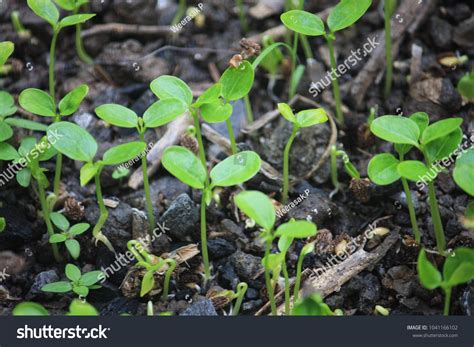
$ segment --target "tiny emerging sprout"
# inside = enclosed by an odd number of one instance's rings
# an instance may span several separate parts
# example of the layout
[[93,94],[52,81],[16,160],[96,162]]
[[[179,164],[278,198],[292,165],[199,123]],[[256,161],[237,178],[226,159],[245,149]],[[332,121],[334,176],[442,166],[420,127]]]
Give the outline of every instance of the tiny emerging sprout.
[[374,314],[379,315],[385,316],[389,316],[390,314],[390,310],[380,305],[375,305],[374,312]]
[[113,171],[112,175],[112,178],[117,180],[121,180],[122,178],[127,177],[130,173],[130,169],[122,167],[118,167]]
[[154,312],[153,303],[150,299],[147,303],[147,316],[154,316]]
[[247,283],[243,282],[242,282],[237,285],[237,291],[235,295],[236,299],[235,305],[234,306],[232,310],[232,315],[237,316],[240,310],[241,305],[243,301],[245,294],[248,288],[248,287]]
[[324,303],[322,297],[318,294],[312,294],[311,296],[304,298],[296,303],[293,310],[293,316],[333,316],[337,314],[332,311],[328,305]]
[[11,14],[11,21],[15,31],[21,39],[29,39],[31,36],[31,32],[24,27],[21,21],[20,17],[20,13],[17,11],[12,11]]
[[81,223],[71,226],[69,222],[62,214],[56,212],[50,213],[50,218],[53,223],[61,232],[50,236],[49,241],[50,243],[55,244],[64,242],[65,245],[69,253],[73,259],[77,259],[80,254],[80,246],[79,242],[74,238],[83,233],[89,229],[90,225],[87,223]]
[[349,174],[351,178],[356,179],[360,179],[360,174],[357,169],[352,163],[349,158],[346,152],[342,150],[338,150],[336,145],[331,146],[331,179],[335,189],[330,195],[332,197],[338,192],[340,188],[340,184],[338,179],[337,164],[337,157],[342,157],[345,171]]
[[155,273],[165,273],[162,294],[162,299],[166,300],[168,296],[171,276],[177,265],[176,260],[169,258],[163,259],[150,254],[146,251],[141,243],[135,240],[131,240],[127,243],[127,247],[137,260],[136,266],[144,267],[146,271],[142,279],[140,295],[142,297],[151,291],[155,285],[155,281],[154,277]]
[[389,96],[392,88],[393,72],[392,49],[391,24],[391,17],[395,9],[396,3],[397,5],[397,0],[384,0],[383,4],[384,8],[384,15],[385,37],[385,44],[386,66],[386,75],[385,79],[384,96],[386,100]]
[[[372,3],[372,0],[341,0],[333,9],[330,13],[327,20],[327,25],[330,32],[326,32],[324,23],[320,17],[311,13],[301,10],[291,10],[286,12],[281,15],[281,20],[286,27],[296,33],[309,36],[324,36],[328,45],[330,55],[331,67],[333,71],[337,71],[336,61],[333,43],[335,39],[335,32],[342,30],[352,25],[364,15]],[[342,111],[342,105],[341,101],[339,83],[337,78],[333,77],[333,92],[336,105],[336,113],[338,121],[342,124],[344,123],[344,117]],[[310,92],[315,88],[311,87]],[[297,41],[295,39],[295,46]]]
[[460,79],[459,83],[458,81],[457,89],[460,94],[471,102],[473,102],[474,100],[474,69],[472,69],[470,73],[468,73]]
[[288,198],[289,178],[289,153],[293,142],[299,129],[323,123],[329,121],[325,110],[321,108],[304,110],[299,112],[295,115],[289,105],[285,103],[278,103],[278,109],[284,118],[293,124],[293,128],[292,133],[284,149],[283,164],[283,180],[282,203],[286,203]]
[[174,176],[191,187],[202,191],[201,206],[201,243],[206,279],[210,279],[210,270],[207,246],[206,213],[206,207],[211,202],[213,189],[217,187],[227,187],[241,184],[247,181],[257,174],[260,169],[261,163],[260,157],[254,152],[250,151],[246,151],[230,156],[215,166],[211,171],[208,179],[207,169],[197,157],[189,150],[183,147],[177,146],[171,146],[166,149],[163,155],[162,162],[163,166]]
[[93,178],[96,186],[96,191],[97,201],[100,211],[99,219],[93,229],[93,235],[96,245],[98,241],[103,242],[111,251],[115,250],[107,238],[101,231],[108,217],[108,212],[103,199],[100,181],[100,175],[104,166],[111,165],[118,165],[140,155],[145,150],[145,144],[141,142],[132,142],[115,146],[107,150],[104,154],[102,160],[93,161],[98,149],[98,145],[94,138],[85,130],[74,123],[68,122],[58,122],[49,126],[47,131],[48,135],[56,134],[57,140],[52,144],[55,149],[73,160],[85,162],[80,171],[80,182],[83,187]]
[[[368,173],[373,182],[380,185],[390,184],[401,178],[407,198],[412,226],[417,242],[420,242],[421,237],[417,224],[408,183],[404,179],[416,182],[418,189],[428,184],[429,202],[438,250],[441,254],[445,254],[446,242],[435,191],[434,181],[438,175],[439,169],[435,168],[436,162],[450,156],[456,149],[462,141],[462,132],[461,128],[462,118],[452,118],[444,119],[430,125],[428,114],[419,111],[408,118],[389,115],[376,118],[371,125],[371,130],[377,137],[395,144],[395,149],[399,155],[399,159],[388,153],[380,154],[374,157],[369,164]],[[424,156],[424,162],[413,160],[404,161],[404,156],[415,146]]]
[[453,287],[466,283],[473,279],[474,279],[474,250],[469,248],[459,247],[454,250],[445,260],[442,275],[438,270],[428,259],[425,251],[423,248],[419,253],[417,266],[418,274],[421,284],[426,288],[432,290],[441,287],[445,294],[444,313],[445,316],[449,315],[451,296]]
[[293,306],[298,300],[299,293],[301,282],[301,278],[303,261],[306,255],[310,254],[314,252],[314,242],[313,242],[306,244],[302,249],[299,256],[297,264],[297,269],[295,282],[293,298]]
[[79,268],[72,264],[67,264],[65,268],[65,274],[69,281],[62,281],[50,283],[46,284],[40,289],[45,292],[60,293],[66,293],[72,291],[81,297],[87,297],[90,290],[102,288],[95,283],[99,282],[104,275],[102,271],[93,271],[82,274]]

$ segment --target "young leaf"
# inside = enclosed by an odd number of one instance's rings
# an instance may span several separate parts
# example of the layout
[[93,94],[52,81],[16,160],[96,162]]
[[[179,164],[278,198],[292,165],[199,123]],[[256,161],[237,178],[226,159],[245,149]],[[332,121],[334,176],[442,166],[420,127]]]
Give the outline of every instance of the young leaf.
[[24,170],[19,171],[16,175],[16,179],[20,186],[21,186],[25,188],[29,187],[31,180],[31,169],[27,168],[22,169]]
[[418,126],[420,130],[420,135],[422,135],[425,129],[428,127],[429,123],[429,117],[427,113],[423,112],[416,112],[409,117],[409,119],[413,120]]
[[210,87],[202,94],[201,94],[193,105],[194,107],[198,108],[205,104],[209,103],[213,103],[217,101],[221,95],[222,85],[221,83],[216,83]]
[[272,229],[274,225],[276,216],[275,215],[275,210],[269,198],[265,194],[258,191],[244,191],[235,196],[234,201],[238,208],[259,225],[268,231]]
[[211,170],[210,176],[212,180],[212,186],[218,186],[225,187],[240,184],[250,179],[257,174],[260,169],[261,164],[261,160],[257,153],[250,151],[245,151],[238,153],[231,156],[222,161]]
[[31,10],[38,16],[42,18],[55,28],[58,22],[59,18],[59,11],[51,0],[27,0],[27,3]]
[[193,99],[192,92],[188,85],[183,81],[176,77],[168,75],[164,75],[159,77],[151,82],[150,87],[153,93],[161,99],[177,98],[184,102],[186,105],[190,105]]
[[78,241],[74,239],[69,239],[65,241],[65,245],[66,247],[73,259],[78,259],[80,255],[80,245]]
[[18,159],[20,158],[20,156],[16,149],[8,143],[2,143],[4,142],[0,143],[0,160],[8,161]]
[[44,124],[37,122],[25,119],[24,119],[12,117],[10,118],[5,119],[5,123],[9,125],[35,131],[41,131],[46,132],[48,127]]
[[222,84],[222,95],[227,102],[237,100],[242,98],[249,93],[252,87],[254,79],[254,70],[252,66],[248,61],[244,60],[238,68],[230,67],[223,73],[220,79],[220,83]]
[[142,279],[140,295],[142,297],[152,290],[154,286],[155,283],[154,280],[153,272],[149,271],[147,272],[146,272]]
[[98,147],[97,143],[95,140],[86,130],[75,124],[70,122],[58,122],[50,125],[48,128],[48,136],[53,136],[55,132],[58,136],[58,139],[52,144],[57,150],[71,159],[88,162],[92,161],[97,151]]
[[62,281],[58,281],[60,282],[55,282],[44,285],[41,289],[41,290],[45,292],[62,293],[68,292],[72,290],[72,285],[70,282]]
[[11,127],[5,122],[0,120],[0,142],[3,141],[4,141],[12,137],[13,135],[13,131]]
[[281,236],[278,241],[278,248],[281,253],[286,253],[290,247],[293,242],[294,239],[291,237],[285,236]]
[[102,271],[90,271],[92,272],[88,272],[83,275],[82,276],[79,281],[79,284],[89,287],[97,283],[103,276],[104,275]]
[[125,128],[136,128],[138,124],[138,117],[135,112],[126,107],[116,104],[105,104],[96,108],[95,111],[98,117],[110,124],[120,127]]
[[298,126],[303,128],[305,127],[309,127],[318,124],[323,123],[328,121],[328,118],[326,112],[323,108],[319,108],[317,109],[310,109],[301,111],[297,113],[296,117]]
[[87,296],[89,292],[89,288],[85,286],[73,286],[73,292],[80,296],[85,297]]
[[2,67],[6,62],[9,57],[10,57],[14,50],[14,46],[13,42],[9,41],[3,41],[5,42],[0,42],[0,67]]
[[0,217],[0,233],[4,231],[6,227],[6,219],[4,217]]
[[425,145],[437,139],[445,136],[449,134],[459,128],[463,121],[463,118],[449,118],[447,119],[441,120],[427,127],[423,133],[422,137],[420,142]]
[[73,11],[76,7],[75,0],[54,0],[57,5],[63,9],[69,11]]
[[278,103],[278,109],[279,111],[285,119],[292,123],[295,123],[296,121],[296,117],[293,112],[291,108],[288,104],[284,103]]
[[425,181],[430,181],[434,179],[430,178],[430,171],[425,164],[419,161],[413,160],[404,161],[399,164],[397,168],[399,174],[403,177],[414,182],[425,179]]
[[447,158],[454,152],[461,142],[463,134],[461,128],[457,128],[457,129],[445,136],[437,139],[425,145],[425,149],[428,157],[429,162],[431,163],[437,160],[441,160]]
[[106,151],[103,156],[103,163],[106,165],[116,165],[120,164],[137,157],[142,154],[146,147],[146,144],[140,141],[132,142],[115,146]]
[[54,225],[63,231],[67,231],[69,229],[70,225],[69,221],[60,213],[56,212],[52,212],[50,215],[50,218]]
[[75,236],[79,235],[83,233],[89,229],[90,225],[87,223],[80,223],[71,227],[69,231],[70,235]]
[[9,93],[2,91],[0,91],[0,118],[4,118],[9,116],[15,113],[17,110],[14,99]]
[[226,121],[232,115],[233,109],[232,105],[229,103],[225,103],[221,100],[219,98],[216,102],[212,103],[207,103],[201,106],[201,115],[206,122],[211,123],[218,123]]
[[87,21],[95,16],[95,14],[77,14],[69,16],[68,16],[62,19],[59,23],[59,27],[62,28],[70,26],[72,26],[83,23]]
[[443,271],[444,280],[450,287],[469,282],[470,280],[474,279],[474,250],[469,248],[464,247],[460,247],[455,249],[452,255],[448,256],[444,264]]
[[184,113],[187,109],[187,105],[183,103],[180,99],[174,98],[160,100],[151,105],[145,112],[143,116],[143,120],[147,128],[153,128],[161,126],[166,124],[173,120],[178,116]]
[[[460,81],[458,82],[457,89],[460,94],[469,100],[473,101],[474,99],[474,68],[471,72],[462,77]],[[1,58],[0,61],[0,66],[2,65],[1,62]]]
[[330,316],[334,315],[329,306],[323,302],[322,297],[318,294],[314,294],[310,296],[305,298],[300,301],[296,303],[293,309],[292,314],[296,316]]
[[310,222],[303,220],[297,221],[291,221],[283,224],[278,227],[276,231],[275,235],[280,237],[284,236],[292,238],[307,238],[316,235],[317,230],[316,225]]
[[457,185],[467,193],[472,196],[474,196],[474,148],[471,148],[463,154],[457,158],[455,166],[453,173],[453,178]]
[[97,173],[100,168],[100,164],[89,162],[91,163],[87,163],[81,167],[80,172],[80,182],[81,186],[85,186]]
[[400,179],[400,175],[397,169],[399,162],[392,154],[388,153],[385,153],[374,156],[370,161],[368,167],[368,175],[371,181],[378,185],[387,185],[392,183]]
[[372,1],[370,0],[341,0],[334,8],[329,15],[327,22],[329,29],[330,27],[331,32],[335,32],[346,28],[352,25],[364,15],[371,5]]
[[306,244],[305,245],[302,249],[299,255],[303,257],[309,254],[314,252],[315,247],[315,243],[313,242]]
[[398,116],[393,116],[389,115],[387,116],[382,116],[377,118],[372,122],[370,127],[372,132],[378,137],[389,142],[403,144],[409,144],[418,147],[418,139],[420,132],[418,125],[411,119]]
[[418,259],[417,265],[417,269],[420,281],[423,286],[428,289],[434,289],[440,286],[442,282],[441,274],[431,262],[427,258],[426,253],[424,249],[422,249],[419,254]]
[[49,312],[41,305],[37,303],[31,302],[22,302],[15,306],[15,307],[12,312],[13,317],[14,316],[49,316]]
[[81,277],[81,273],[80,269],[76,266],[72,264],[67,264],[65,268],[65,273],[67,278],[69,279],[73,282],[78,282]]
[[81,103],[87,94],[88,94],[89,88],[87,85],[83,84],[75,88],[67,94],[62,99],[59,103],[59,110],[61,116],[68,116],[72,114],[77,111]]
[[30,112],[36,115],[44,116],[49,117],[56,117],[56,107],[55,103],[52,98],[49,94],[41,90],[33,88],[29,88],[21,92],[19,99],[19,103],[21,107]]
[[67,315],[70,316],[98,316],[98,312],[97,311],[92,305],[77,299],[74,299],[71,303],[69,307],[69,311]]
[[191,151],[186,148],[178,146],[171,146],[165,150],[162,160],[163,166],[173,175],[184,183],[196,189],[204,189],[206,178],[206,171],[201,162]]
[[325,34],[324,24],[320,17],[311,13],[305,11],[299,10],[291,10],[282,14],[280,18],[284,25],[289,29],[298,33],[309,36],[320,36]]
[[67,240],[67,236],[64,234],[54,234],[50,236],[49,241],[51,243],[59,243],[63,242]]

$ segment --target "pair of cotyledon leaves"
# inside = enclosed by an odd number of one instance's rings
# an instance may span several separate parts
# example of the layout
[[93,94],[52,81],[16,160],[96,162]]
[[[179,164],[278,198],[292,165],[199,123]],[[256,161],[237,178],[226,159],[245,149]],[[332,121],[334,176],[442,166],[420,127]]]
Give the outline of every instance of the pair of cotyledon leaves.
[[453,118],[445,119],[429,125],[429,116],[423,112],[418,112],[408,118],[399,116],[383,116],[375,119],[371,125],[371,131],[380,138],[395,144],[395,148],[399,154],[404,155],[414,146],[426,153],[428,166],[420,161],[414,160],[400,161],[389,153],[377,154],[370,162],[368,168],[368,175],[373,182],[379,185],[385,185],[393,183],[402,177],[416,182],[422,179],[426,181],[433,180],[438,172],[429,169],[435,161],[446,158],[456,151],[462,139],[461,118]]
[[[327,20],[327,24],[331,33],[344,29],[350,26],[363,16],[370,6],[372,2],[371,0],[342,0],[331,11]],[[281,20],[285,26],[291,30],[304,35],[313,36],[321,36],[326,34],[325,26],[323,20],[317,15],[301,10],[291,10],[281,15]]]
[[[27,0],[28,5],[35,14],[43,19],[49,23],[55,30],[59,30],[65,27],[72,26],[83,23],[95,16],[95,14],[76,14],[65,17],[60,20],[59,18],[60,16],[59,11],[55,5],[52,0]],[[72,1],[58,1],[57,2],[62,8],[66,9],[71,10],[75,9],[77,5],[71,7]],[[86,2],[81,0],[73,3],[76,3],[80,6]]]

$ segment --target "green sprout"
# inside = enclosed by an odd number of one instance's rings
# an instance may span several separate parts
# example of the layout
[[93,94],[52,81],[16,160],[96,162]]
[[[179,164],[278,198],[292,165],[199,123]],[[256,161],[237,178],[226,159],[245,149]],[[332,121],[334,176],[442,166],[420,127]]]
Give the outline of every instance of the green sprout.
[[312,242],[304,245],[302,249],[299,256],[297,264],[297,269],[295,283],[293,295],[293,300],[294,304],[299,301],[298,300],[299,293],[301,282],[301,278],[303,262],[305,256],[314,252],[314,242]]
[[471,72],[462,77],[458,83],[457,88],[458,92],[464,97],[468,99],[470,102],[474,101],[474,68]]
[[11,66],[4,66],[9,57],[10,57],[14,50],[14,44],[10,41],[2,41],[4,42],[0,42],[0,74],[6,74],[11,70]]
[[61,214],[56,212],[50,213],[50,218],[52,222],[61,232],[50,236],[49,241],[50,243],[55,244],[64,242],[65,245],[69,253],[73,259],[78,259],[80,252],[80,246],[79,242],[74,238],[83,233],[89,229],[90,225],[87,223],[81,223],[71,226],[68,220]]
[[241,305],[243,301],[245,294],[248,288],[248,284],[244,282],[240,282],[237,286],[237,291],[235,294],[236,301],[232,309],[232,315],[237,316],[240,310]]
[[454,287],[468,282],[474,278],[474,250],[464,247],[460,247],[455,249],[452,253],[448,255],[444,263],[442,275],[438,270],[427,258],[425,250],[423,249],[419,252],[417,267],[419,278],[422,285],[426,288],[432,290],[437,288],[441,288],[445,294],[444,310],[443,312],[445,316],[449,315],[452,290]]
[[[49,186],[48,180],[45,174],[46,169],[40,167],[40,162],[47,161],[57,153],[51,144],[56,138],[56,134],[51,134],[49,139],[45,137],[38,142],[34,137],[26,137],[22,139],[18,152],[12,145],[5,143],[0,143],[0,160],[13,161],[13,166],[19,165],[24,168],[16,172],[16,179],[20,186],[27,188],[30,185],[32,177],[37,183],[37,190],[39,197],[42,210],[42,216],[45,222],[49,236],[54,235],[54,229],[50,219],[49,215],[53,208],[54,201],[46,197],[45,189]],[[53,253],[56,261],[60,262],[61,258],[56,244],[52,244]]]
[[60,293],[66,293],[72,291],[81,297],[87,297],[90,290],[97,289],[101,288],[101,286],[96,284],[104,275],[102,271],[93,271],[82,274],[80,269],[76,266],[72,264],[67,264],[65,268],[65,274],[69,281],[62,281],[50,283],[46,284],[40,289],[45,292]]
[[248,24],[244,8],[243,0],[236,0],[236,3],[238,10],[239,19],[242,31],[244,34],[248,32],[249,28],[248,29]]
[[314,294],[301,300],[295,304],[293,311],[293,316],[331,316],[340,315],[335,311],[333,312],[327,304],[325,304],[320,294]]
[[[167,98],[156,102],[149,107],[145,112],[142,117],[138,117],[135,112],[123,106],[115,104],[107,104],[99,106],[95,110],[96,114],[103,120],[110,124],[124,128],[135,128],[139,134],[140,140],[146,146],[145,133],[147,129],[154,128],[165,125],[177,117],[185,112],[187,108],[185,103],[179,99],[175,98]],[[150,235],[155,227],[155,220],[150,190],[146,155],[141,157],[143,179],[146,202]]]
[[83,187],[93,178],[96,186],[97,203],[99,204],[100,214],[99,219],[93,229],[93,235],[96,245],[98,241],[103,242],[111,251],[115,250],[105,235],[102,234],[101,230],[108,217],[108,212],[103,200],[102,191],[100,181],[100,175],[104,166],[111,165],[118,165],[138,156],[144,151],[146,145],[142,142],[132,142],[116,146],[109,149],[105,152],[102,159],[94,162],[94,158],[97,152],[98,145],[94,138],[84,129],[73,123],[67,122],[52,123],[48,128],[48,134],[58,134],[59,138],[53,145],[56,150],[67,156],[69,159],[85,162],[80,171],[80,182]]
[[206,206],[210,204],[213,195],[212,190],[217,187],[228,187],[241,184],[247,181],[257,174],[260,169],[261,163],[261,159],[255,152],[249,151],[244,151],[233,155],[225,159],[215,166],[208,175],[206,166],[188,149],[180,146],[171,146],[165,150],[162,160],[163,166],[174,176],[191,187],[202,191],[201,205],[200,209],[201,223],[201,241],[202,253],[205,270],[205,276],[206,280],[210,278],[210,271],[207,244],[206,215]]
[[[40,116],[53,118],[54,122],[58,122],[61,121],[62,117],[69,116],[76,112],[79,109],[80,105],[88,93],[89,89],[87,85],[80,85],[65,95],[61,100],[57,106],[56,103],[51,95],[39,89],[33,88],[26,89],[21,92],[19,98],[19,103],[22,108],[31,113]],[[62,167],[62,154],[58,153],[56,157],[56,163],[53,190],[55,196],[58,197],[59,195]]]
[[384,97],[387,98],[390,94],[392,88],[393,76],[392,47],[391,28],[391,17],[394,11],[397,1],[398,0],[384,0],[384,15],[385,37],[385,44],[386,66],[386,72],[384,92]]
[[354,179],[360,179],[360,173],[350,160],[350,159],[346,152],[337,148],[336,144],[331,147],[331,179],[332,183],[335,188],[335,190],[331,193],[331,197],[338,192],[340,188],[340,183],[338,179],[337,162],[337,157],[342,157],[345,171]]
[[[81,36],[81,23],[78,23],[74,26],[76,27],[75,40],[75,44],[77,53],[80,59],[85,63],[89,65],[93,64],[93,59],[89,56],[84,47],[83,42]],[[54,0],[57,5],[63,9],[67,11],[72,11],[74,15],[77,15],[81,7],[89,2],[89,0]]]
[[[76,14],[59,19],[60,14],[57,8],[54,4],[52,0],[27,0],[28,5],[33,12],[50,24],[53,30],[53,35],[50,48],[49,65],[49,93],[52,99],[55,100],[55,52],[57,40],[59,33],[63,28],[80,24],[85,22],[95,16],[95,14]],[[77,1],[81,3],[84,1]],[[65,1],[61,1],[62,4]]]
[[6,227],[6,219],[4,217],[0,217],[0,233],[4,231]]
[[18,36],[23,39],[27,39],[31,37],[31,32],[24,27],[21,21],[19,11],[12,11],[11,14],[11,21],[14,29]]
[[[22,302],[15,306],[12,312],[13,316],[48,316],[50,315],[47,309],[40,304],[33,302],[27,302]],[[69,311],[66,316],[99,316],[98,311],[90,304],[82,300],[78,299],[73,299],[69,307]]]
[[[285,26],[296,33],[309,36],[324,36],[327,42],[329,50],[332,71],[337,71],[337,67],[334,50],[333,42],[335,39],[335,33],[352,25],[363,16],[370,6],[372,2],[371,0],[341,0],[333,9],[329,15],[327,22],[329,33],[325,29],[325,25],[320,17],[308,12],[300,10],[293,10],[283,13],[280,18]],[[332,76],[333,84],[333,92],[336,105],[336,113],[338,121],[342,124],[344,123],[344,116],[342,112],[342,106],[338,79]],[[295,51],[293,54],[296,55]]]
[[187,8],[186,0],[179,0],[178,8],[176,13],[173,19],[172,20],[171,25],[175,25],[182,20],[182,19],[186,12],[186,6]]
[[146,271],[142,279],[140,295],[142,297],[151,291],[155,285],[155,281],[154,276],[156,272],[160,274],[165,273],[165,275],[162,293],[162,299],[166,300],[168,296],[171,276],[177,265],[176,260],[169,258],[163,259],[150,254],[146,251],[141,243],[135,240],[131,240],[127,243],[127,247],[137,260],[136,266],[145,268]]
[[283,164],[283,183],[282,202],[285,204],[288,198],[289,180],[289,153],[293,142],[297,134],[299,129],[327,122],[328,118],[326,112],[323,108],[304,110],[299,112],[295,115],[289,105],[285,103],[278,103],[278,109],[284,118],[293,124],[293,128],[292,133],[284,149]]
[[[446,242],[443,227],[437,202],[434,181],[438,174],[437,162],[450,156],[457,148],[462,140],[462,131],[460,127],[463,118],[448,118],[429,125],[429,118],[426,113],[421,112],[413,114],[410,118],[389,115],[376,118],[371,125],[371,131],[378,137],[386,141],[394,143],[400,159],[397,159],[389,154],[379,155],[371,165],[369,177],[375,178],[375,182],[388,184],[402,178],[416,182],[418,188],[426,184],[428,185],[429,202],[438,250],[441,254],[445,254]],[[416,160],[404,160],[404,155],[414,147],[418,148],[424,156],[424,163]],[[408,183],[404,187],[408,202],[410,199]],[[416,224],[416,217],[411,213],[412,226]],[[414,234],[417,231],[414,226]]]

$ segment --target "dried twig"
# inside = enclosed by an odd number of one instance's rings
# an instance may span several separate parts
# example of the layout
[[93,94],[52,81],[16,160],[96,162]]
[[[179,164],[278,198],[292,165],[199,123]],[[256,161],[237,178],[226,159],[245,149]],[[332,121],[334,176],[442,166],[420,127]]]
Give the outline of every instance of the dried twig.
[[108,23],[102,24],[95,25],[89,29],[83,31],[81,36],[84,38],[102,34],[107,35],[139,35],[137,36],[146,35],[168,35],[173,34],[169,26],[140,25],[133,24],[117,23]]

